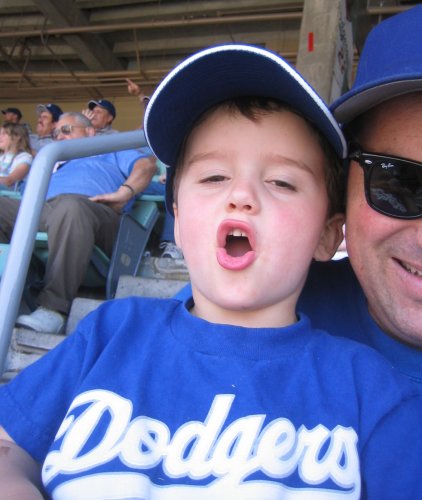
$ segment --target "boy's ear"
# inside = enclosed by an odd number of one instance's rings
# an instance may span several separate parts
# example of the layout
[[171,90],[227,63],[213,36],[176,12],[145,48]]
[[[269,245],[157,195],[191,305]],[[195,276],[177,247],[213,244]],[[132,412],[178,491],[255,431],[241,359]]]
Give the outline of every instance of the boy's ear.
[[175,242],[178,247],[181,247],[180,240],[179,232],[178,213],[178,209],[176,204],[174,203],[173,202],[174,221],[174,232]]
[[337,213],[327,221],[321,235],[320,241],[314,255],[314,259],[318,261],[327,261],[331,259],[337,250],[343,238],[343,232],[342,228],[344,224],[345,220],[344,214]]

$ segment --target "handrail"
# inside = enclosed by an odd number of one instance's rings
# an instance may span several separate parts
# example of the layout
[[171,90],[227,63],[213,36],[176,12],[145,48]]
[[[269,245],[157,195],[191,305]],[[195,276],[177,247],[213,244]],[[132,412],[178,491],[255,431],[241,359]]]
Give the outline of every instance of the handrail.
[[56,162],[128,149],[138,148],[146,145],[144,134],[142,130],[133,131],[88,138],[58,141],[44,146],[37,154],[32,164],[11,239],[9,253],[0,285],[0,377],[4,372],[5,364],[15,321],[18,313],[38,227],[53,168]]

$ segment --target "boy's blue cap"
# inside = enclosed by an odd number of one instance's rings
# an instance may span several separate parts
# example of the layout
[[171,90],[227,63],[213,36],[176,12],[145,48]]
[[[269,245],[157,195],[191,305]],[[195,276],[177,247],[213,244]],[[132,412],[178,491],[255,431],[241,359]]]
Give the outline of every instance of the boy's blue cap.
[[107,110],[115,119],[116,115],[116,111],[114,106],[110,101],[103,99],[99,99],[101,100],[93,100],[89,101],[88,106],[88,107],[91,111],[93,109],[97,106],[99,106]]
[[64,114],[62,110],[58,105],[49,103],[50,104],[41,104],[37,105],[36,110],[37,114],[40,114],[45,111],[49,112],[52,116],[53,117],[53,121],[56,122],[59,120],[60,115]]
[[351,89],[332,104],[331,108],[339,122],[346,124],[364,112],[386,100],[403,94],[422,90],[422,4],[389,18],[374,27],[367,37],[359,62],[356,78]]
[[187,59],[170,72],[152,95],[144,116],[144,128],[145,136],[155,156],[168,166],[166,188],[166,197],[167,209],[171,211],[173,202],[172,187],[175,166],[185,138],[198,118],[210,107],[233,97],[248,96],[258,96],[276,99],[284,102],[296,109],[316,126],[327,139],[340,157],[344,158],[347,153],[347,146],[343,135],[336,121],[322,99],[300,75],[297,71],[278,55],[265,49],[247,45],[230,44],[206,49],[195,54]]

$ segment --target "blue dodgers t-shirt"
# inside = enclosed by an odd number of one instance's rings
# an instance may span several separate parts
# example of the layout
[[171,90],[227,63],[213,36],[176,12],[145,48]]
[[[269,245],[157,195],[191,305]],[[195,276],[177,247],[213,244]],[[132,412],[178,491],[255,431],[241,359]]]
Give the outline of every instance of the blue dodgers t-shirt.
[[73,159],[60,165],[56,172],[52,174],[46,198],[47,200],[63,194],[74,194],[83,195],[88,197],[116,191],[125,181],[130,174],[132,170],[134,163],[141,158],[149,155],[145,153],[143,154],[136,150],[126,150],[117,152],[109,153],[82,158]]
[[422,498],[421,457],[420,451],[422,444],[421,403],[408,381],[394,373],[383,358],[367,347],[311,329],[306,316],[287,328],[248,328],[210,323],[194,316],[177,300],[131,298],[107,302],[79,323],[77,330],[56,348],[0,389],[0,423],[15,441],[43,464],[43,481],[53,499],[97,498],[236,499],[290,498],[373,499]]
[[[391,364],[414,383],[422,396],[422,351],[411,347],[394,339],[381,330],[370,315],[365,296],[347,258],[325,262],[313,262],[305,285],[298,302],[297,310],[307,315],[311,320],[313,327],[322,329],[333,335],[348,338],[370,346],[376,350],[389,360]],[[192,296],[192,291],[189,283],[175,297],[184,302],[188,301]]]

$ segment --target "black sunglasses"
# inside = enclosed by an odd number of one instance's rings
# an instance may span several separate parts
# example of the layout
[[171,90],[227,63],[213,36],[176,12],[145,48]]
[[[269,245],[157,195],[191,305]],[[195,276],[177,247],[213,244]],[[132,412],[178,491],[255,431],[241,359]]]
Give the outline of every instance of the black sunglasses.
[[422,217],[422,164],[403,158],[375,153],[365,153],[357,146],[353,146],[349,159],[357,161],[364,171],[364,186],[366,199],[370,207],[380,213],[391,217],[403,219],[414,219]]

